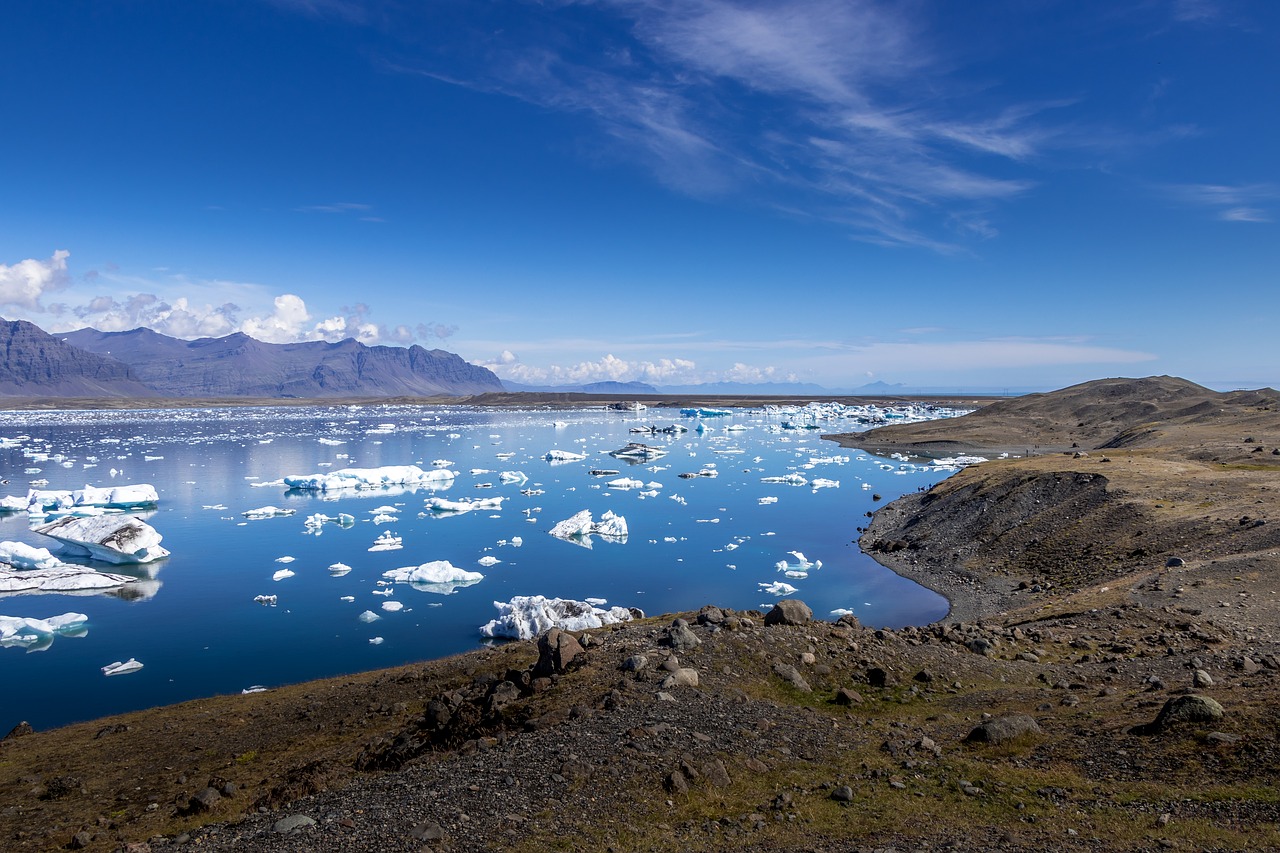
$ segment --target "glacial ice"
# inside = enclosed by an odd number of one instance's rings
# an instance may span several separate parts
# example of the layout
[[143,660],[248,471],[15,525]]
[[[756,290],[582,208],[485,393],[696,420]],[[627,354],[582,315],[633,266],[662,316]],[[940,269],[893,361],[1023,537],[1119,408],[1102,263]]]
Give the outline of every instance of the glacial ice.
[[457,589],[472,585],[484,579],[484,574],[457,568],[445,559],[426,563],[416,566],[404,567],[384,572],[383,577],[395,582],[408,583],[416,590],[443,595],[453,594]]
[[503,484],[524,484],[528,479],[527,475],[520,471],[504,471],[499,474],[500,480]]
[[47,645],[56,636],[77,636],[85,633],[85,626],[88,620],[88,615],[72,612],[43,619],[27,617],[13,617],[0,615],[0,647]]
[[285,476],[282,481],[288,488],[317,491],[369,490],[395,486],[408,486],[435,489],[448,487],[456,477],[455,472],[441,468],[425,471],[415,465],[401,466],[386,466],[378,468],[348,468],[333,472]]
[[135,484],[100,488],[87,485],[81,490],[49,490],[29,489],[26,499],[12,495],[0,499],[0,511],[16,512],[25,511],[37,515],[51,512],[65,512],[92,508],[115,509],[132,509],[157,505],[159,498],[154,486],[147,484]]
[[90,593],[101,592],[140,582],[138,578],[117,574],[101,572],[85,567],[58,562],[57,566],[10,571],[0,568],[0,595],[19,593]]
[[507,602],[493,602],[500,616],[480,627],[480,634],[489,637],[528,640],[553,627],[574,632],[632,620],[632,612],[622,607],[603,608],[587,602],[557,598],[549,599],[541,595],[528,596],[516,596]]
[[784,484],[788,485],[803,486],[808,484],[808,480],[802,475],[797,472],[793,472],[789,474],[780,476],[768,476],[761,479],[762,483]]
[[53,569],[65,565],[50,553],[47,549],[34,547],[25,543],[14,541],[2,541],[0,545],[0,562],[21,570],[38,569]]
[[288,516],[295,514],[297,510],[290,508],[281,508],[273,506],[266,506],[253,509],[241,513],[242,516],[251,519],[263,519]]
[[606,485],[610,488],[618,490],[627,490],[643,488],[644,484],[641,480],[628,478],[625,477],[609,481]]
[[163,537],[152,527],[140,519],[126,515],[108,515],[89,517],[69,517],[35,528],[35,531],[54,539],[60,543],[62,553],[115,564],[144,564],[169,556],[169,551],[160,545]]
[[274,581],[278,581],[295,576],[295,572],[287,568],[283,568],[273,573],[272,580]]
[[545,454],[543,458],[547,461],[552,462],[565,462],[580,461],[585,459],[587,455],[565,450],[553,449]]
[[368,551],[375,552],[401,549],[403,547],[402,538],[388,530],[379,535]]
[[500,509],[504,497],[497,496],[489,498],[477,498],[473,499],[463,498],[456,500],[440,498],[428,498],[425,502],[426,508],[434,513],[443,515],[463,513],[481,509]]
[[557,523],[549,532],[551,536],[589,548],[593,546],[591,536],[598,535],[608,542],[625,543],[628,536],[628,530],[625,518],[607,510],[598,522],[593,522],[591,510],[582,510],[570,518]]
[[339,577],[349,573],[352,569],[352,567],[340,562],[332,564],[327,568],[330,574],[335,577]]
[[796,587],[781,581],[775,581],[770,583],[757,583],[762,592],[777,596],[784,596],[793,594],[798,591]]
[[144,665],[134,658],[130,658],[128,661],[124,662],[117,661],[101,668],[104,675],[109,676],[128,674],[134,673],[143,668]]

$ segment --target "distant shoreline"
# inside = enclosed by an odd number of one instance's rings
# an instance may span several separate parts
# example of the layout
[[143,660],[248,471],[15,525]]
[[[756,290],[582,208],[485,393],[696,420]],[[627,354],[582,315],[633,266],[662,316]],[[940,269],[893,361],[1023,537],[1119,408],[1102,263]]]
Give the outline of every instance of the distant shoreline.
[[897,395],[871,396],[829,395],[634,395],[623,397],[605,394],[530,392],[509,392],[455,397],[236,398],[0,397],[0,411],[118,411],[162,409],[236,408],[377,405],[412,406],[469,406],[499,408],[518,408],[534,406],[557,409],[605,406],[616,403],[640,402],[650,408],[671,407],[702,407],[753,408],[768,405],[804,405],[810,402],[835,402],[847,405],[884,405],[927,404],[964,408],[976,408],[1003,398],[985,395]]

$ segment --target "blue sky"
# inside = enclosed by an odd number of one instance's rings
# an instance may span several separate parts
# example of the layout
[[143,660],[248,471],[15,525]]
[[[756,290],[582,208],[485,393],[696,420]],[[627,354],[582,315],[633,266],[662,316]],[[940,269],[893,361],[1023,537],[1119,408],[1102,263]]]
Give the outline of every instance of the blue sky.
[[146,327],[187,338],[243,331],[265,340],[342,339],[446,348],[515,381],[556,384],[613,379],[679,384],[713,381],[806,381],[842,389],[877,380],[942,387],[1051,388],[1104,376],[1180,375],[1215,387],[1279,386],[1280,3],[1203,0],[955,2],[624,0],[518,2],[453,0],[18,0],[0,9],[0,109],[0,316],[31,320],[49,331]]

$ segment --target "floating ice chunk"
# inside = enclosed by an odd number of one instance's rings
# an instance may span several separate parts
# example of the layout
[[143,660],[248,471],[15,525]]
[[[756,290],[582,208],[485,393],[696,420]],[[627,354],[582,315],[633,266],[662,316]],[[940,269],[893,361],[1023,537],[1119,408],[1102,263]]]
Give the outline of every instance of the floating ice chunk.
[[96,507],[116,509],[133,509],[158,504],[158,496],[154,486],[147,484],[136,484],[101,488],[88,486],[80,490],[70,491],[30,489],[25,500],[12,496],[0,499],[0,510],[9,511],[25,510],[37,514],[46,511],[65,511],[80,508]]
[[590,548],[592,544],[591,535],[600,535],[605,541],[624,543],[628,536],[628,528],[624,517],[616,515],[611,511],[606,511],[599,522],[593,522],[590,510],[583,510],[566,520],[559,522],[548,532],[554,537]]
[[641,480],[628,478],[625,477],[609,481],[606,485],[611,488],[621,490],[626,490],[642,488],[644,484]]
[[247,695],[256,693],[267,692],[268,688],[261,685],[252,685],[252,686],[242,689],[241,695]]
[[63,566],[62,562],[52,555],[47,549],[34,547],[25,543],[14,541],[2,541],[0,545],[0,563],[8,564],[16,569],[51,569]]
[[355,524],[354,516],[342,512],[336,516],[329,516],[322,513],[317,513],[307,517],[304,522],[307,532],[319,535],[323,526],[329,523],[335,524],[343,528],[348,528]]
[[143,668],[143,664],[138,661],[134,658],[130,658],[128,661],[122,662],[117,661],[101,668],[104,675],[111,676],[129,674],[136,672]]
[[398,507],[387,505],[383,505],[368,511],[373,514],[395,514],[400,511]]
[[499,559],[491,555],[487,555],[482,557],[477,561],[479,565],[486,567],[490,567],[501,562]]
[[283,568],[273,573],[272,580],[274,581],[278,581],[295,576],[295,572],[287,568]]
[[398,516],[383,513],[379,513],[372,518],[372,522],[376,525],[379,525],[387,523],[393,523],[399,520]]
[[781,581],[775,581],[771,583],[757,583],[762,592],[777,596],[783,596],[793,594],[798,591],[796,587]]
[[495,497],[469,499],[465,498],[454,500],[439,498],[429,498],[424,502],[427,509],[434,513],[443,515],[464,513],[480,509],[500,509],[502,501],[506,499],[500,495]]
[[[132,584],[140,583],[139,579],[134,577],[97,571],[88,567],[62,563],[55,560],[56,565],[11,571],[0,569],[0,595],[19,593],[39,593],[90,594],[103,592]],[[32,549],[47,554],[46,549]],[[5,545],[18,543],[0,543]]]
[[522,484],[528,481],[528,477],[524,472],[518,471],[504,471],[499,474],[500,481],[504,484]]
[[265,506],[240,513],[242,516],[251,519],[262,519],[289,516],[295,514],[296,510],[291,508],[281,508],[273,506]]
[[366,610],[357,617],[360,621],[367,624],[382,618],[380,615],[370,610]]
[[397,536],[389,530],[383,532],[374,542],[374,544],[367,550],[371,552],[394,550],[402,549],[403,545],[401,537]]
[[545,454],[543,458],[547,461],[555,463],[558,462],[567,462],[580,461],[585,459],[587,455],[566,450],[554,449]]
[[376,636],[369,639],[369,643],[373,645],[379,645],[384,642],[384,638],[380,636]]
[[837,608],[830,611],[830,614],[837,617],[848,615],[853,615],[854,611],[850,609],[846,608]]
[[933,461],[933,466],[939,469],[950,470],[955,470],[962,467],[989,461],[988,458],[974,455],[957,455],[959,456],[939,458]]
[[275,562],[281,563],[285,564],[294,562],[296,558],[292,556],[283,556],[276,558]]
[[805,477],[797,472],[793,472],[786,475],[780,476],[770,476],[761,478],[761,482],[801,486],[807,485],[808,481]]
[[444,459],[436,459],[438,460],[433,460],[432,465],[437,468],[446,468],[450,467],[454,464],[452,461]]
[[395,486],[407,486],[431,488],[445,488],[452,484],[456,473],[442,468],[426,471],[414,465],[404,466],[388,466],[377,468],[349,468],[331,472],[306,475],[291,475],[283,478],[283,482],[288,488],[305,490],[330,491],[379,489]]
[[763,496],[758,499],[759,505],[765,505],[776,504],[779,499],[775,496]]
[[402,602],[392,600],[381,603],[382,610],[389,612],[397,612],[403,609],[404,606]]
[[36,531],[60,542],[62,553],[115,564],[144,564],[169,556],[169,551],[159,545],[163,537],[147,523],[133,516],[109,515],[93,517],[66,518],[35,528]]
[[822,488],[839,488],[840,484],[839,481],[823,478],[815,478],[809,483],[815,491]]
[[257,603],[267,606],[276,606],[279,598],[275,595],[269,595],[261,594],[255,596],[253,600]]
[[573,632],[631,620],[634,616],[629,609],[615,606],[607,610],[587,602],[556,598],[550,599],[540,595],[530,596],[515,596],[508,602],[493,602],[500,614],[497,618],[480,627],[480,632],[483,636],[529,640],[554,626]]
[[328,446],[339,446],[345,444],[346,442],[342,440],[333,439],[322,437],[317,439],[318,443]]
[[483,573],[469,571],[455,567],[447,560],[429,562],[415,567],[405,567],[382,573],[384,577],[396,582],[408,583],[417,590],[442,595],[450,595],[458,589],[472,585],[484,579]]
[[354,596],[348,595],[346,596],[342,596],[339,600],[346,602],[354,602],[355,600]]
[[348,573],[353,569],[350,566],[340,562],[329,565],[328,570],[331,575],[338,577]]

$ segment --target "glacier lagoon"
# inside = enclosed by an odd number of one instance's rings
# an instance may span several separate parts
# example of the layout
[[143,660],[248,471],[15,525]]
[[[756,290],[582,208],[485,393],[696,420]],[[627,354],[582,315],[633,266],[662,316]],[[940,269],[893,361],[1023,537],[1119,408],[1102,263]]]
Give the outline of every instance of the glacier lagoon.
[[[38,729],[145,707],[395,665],[466,651],[486,641],[479,629],[499,614],[495,603],[532,595],[598,601],[655,614],[696,609],[704,604],[765,609],[781,597],[801,598],[826,620],[848,610],[874,627],[924,624],[946,615],[944,598],[880,566],[856,547],[857,528],[877,505],[946,477],[953,468],[872,456],[820,438],[822,433],[866,428],[839,408],[743,409],[692,417],[675,409],[518,411],[479,408],[369,405],[138,411],[15,412],[0,426],[0,495],[24,497],[30,487],[49,490],[153,484],[160,498],[154,509],[135,513],[160,533],[169,557],[141,566],[108,565],[61,555],[63,560],[142,579],[108,594],[0,593],[0,616],[45,619],[67,613],[85,614],[86,623],[40,641],[0,647],[0,731],[25,719]],[[357,489],[289,489],[283,478],[412,465],[429,474],[416,485]],[[581,512],[625,522],[626,535],[558,538],[549,532]],[[451,584],[409,584],[385,574],[439,562],[484,577]],[[31,529],[38,520],[23,511],[0,514],[0,539],[58,551],[55,542]],[[103,668],[133,659],[142,666],[108,678]],[[653,450],[614,456],[633,442]]]

